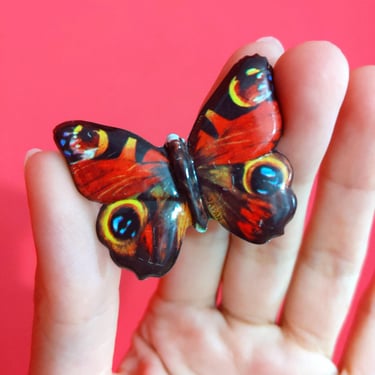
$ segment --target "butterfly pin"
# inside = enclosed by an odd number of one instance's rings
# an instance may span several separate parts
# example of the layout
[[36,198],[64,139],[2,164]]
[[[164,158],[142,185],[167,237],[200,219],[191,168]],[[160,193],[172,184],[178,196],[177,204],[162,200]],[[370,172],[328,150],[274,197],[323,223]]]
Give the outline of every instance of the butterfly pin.
[[249,242],[261,244],[283,233],[285,224],[292,218],[296,208],[296,199],[291,189],[292,169],[286,157],[274,150],[281,136],[282,124],[279,108],[274,93],[272,70],[265,57],[256,55],[244,57],[234,65],[202,108],[187,141],[172,133],[163,146],[158,148],[130,131],[83,121],[69,121],[57,126],[54,131],[55,142],[65,158],[75,183],[81,194],[87,198],[102,203],[97,219],[96,229],[99,240],[108,248],[112,258],[117,265],[131,269],[141,279],[151,276],[161,277],[172,267],[176,260],[187,228],[192,225],[200,232],[205,232],[209,218],[216,220],[231,233]]

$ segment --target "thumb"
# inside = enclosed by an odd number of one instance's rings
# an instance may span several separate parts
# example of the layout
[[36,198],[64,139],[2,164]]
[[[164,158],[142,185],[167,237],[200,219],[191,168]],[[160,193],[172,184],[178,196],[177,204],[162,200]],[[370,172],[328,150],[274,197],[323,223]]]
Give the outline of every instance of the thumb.
[[117,322],[118,306],[118,291],[120,271],[112,262],[105,249],[97,240],[95,230],[95,223],[97,204],[87,201],[77,192],[64,162],[57,154],[49,152],[35,152],[28,156],[25,167],[25,177],[37,256],[34,320],[30,374],[111,374],[113,353]]

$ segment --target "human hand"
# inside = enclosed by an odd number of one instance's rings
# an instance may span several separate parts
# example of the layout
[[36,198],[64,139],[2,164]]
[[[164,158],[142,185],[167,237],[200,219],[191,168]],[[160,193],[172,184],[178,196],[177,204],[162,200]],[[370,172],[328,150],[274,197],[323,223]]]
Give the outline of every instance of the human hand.
[[[267,56],[271,63],[275,63],[275,84],[284,119],[284,134],[277,148],[292,162],[295,173],[293,187],[298,199],[297,213],[286,229],[286,234],[264,245],[252,245],[230,235],[213,221],[205,235],[189,231],[184,241],[180,256],[174,268],[162,279],[134,338],[131,349],[118,371],[124,374],[174,374],[334,375],[345,369],[348,374],[369,374],[375,371],[375,286],[369,290],[357,315],[357,320],[338,370],[331,359],[339,333],[349,309],[364,258],[375,205],[375,176],[373,172],[375,161],[375,104],[372,98],[375,87],[375,67],[364,67],[349,73],[346,59],[336,47],[323,41],[306,43],[285,52],[275,40],[265,39],[241,49],[234,59],[242,55],[257,53]],[[94,226],[99,205],[83,198],[74,187],[64,160],[56,153],[38,152],[28,158],[25,172],[38,261],[36,277],[35,308],[31,368],[31,374],[111,374],[117,320],[120,271],[112,262],[106,250],[97,240]],[[309,195],[318,169],[319,175],[315,201],[305,231],[304,226]]]

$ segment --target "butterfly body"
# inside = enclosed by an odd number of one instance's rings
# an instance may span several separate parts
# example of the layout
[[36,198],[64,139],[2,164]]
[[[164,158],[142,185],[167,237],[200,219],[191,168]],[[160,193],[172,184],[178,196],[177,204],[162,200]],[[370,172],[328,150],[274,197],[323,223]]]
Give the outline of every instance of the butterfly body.
[[194,164],[194,162],[189,153],[185,141],[177,136],[173,135],[167,138],[167,141],[165,146],[168,151],[170,164],[173,171],[173,175],[180,192],[186,199],[189,210],[192,217],[192,222],[197,231],[204,232],[207,228],[208,217],[206,208],[205,208],[201,194],[199,183]]
[[233,67],[202,108],[187,142],[175,135],[170,135],[163,147],[156,147],[135,134],[125,130],[83,121],[73,121],[64,123],[55,128],[54,135],[55,141],[67,162],[78,190],[87,198],[103,204],[97,219],[97,231],[100,241],[107,246],[114,261],[119,265],[133,270],[139,278],[163,275],[171,268],[177,257],[185,231],[191,224],[199,231],[206,231],[208,218],[216,220],[232,233],[250,242],[263,243],[275,236],[282,234],[285,225],[293,216],[296,206],[296,199],[291,189],[292,169],[286,158],[274,149],[281,135],[281,120],[279,108],[274,96],[271,68],[265,58],[256,55],[243,58]]

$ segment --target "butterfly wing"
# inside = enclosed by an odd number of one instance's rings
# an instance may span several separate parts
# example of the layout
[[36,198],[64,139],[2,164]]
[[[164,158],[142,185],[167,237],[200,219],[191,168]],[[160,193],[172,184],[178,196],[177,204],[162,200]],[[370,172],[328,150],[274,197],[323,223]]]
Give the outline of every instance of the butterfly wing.
[[67,161],[68,165],[77,188],[86,198],[103,203],[111,203],[115,201],[147,192],[151,195],[168,196],[176,197],[178,196],[168,165],[168,160],[164,148],[157,148],[137,135],[125,130],[84,121],[70,121],[61,124],[55,128],[54,133],[55,142]]
[[88,199],[103,203],[97,219],[97,233],[101,242],[107,246],[114,261],[119,265],[133,270],[139,278],[162,275],[169,270],[176,260],[183,236],[191,221],[189,212],[183,199],[179,196],[170,172],[164,148],[157,148],[135,134],[124,130],[83,121],[70,121],[57,126],[54,131],[54,139],[67,162],[74,181],[79,191]]
[[281,118],[278,104],[275,99],[272,78],[272,69],[264,57],[255,55],[245,57],[235,64],[205,104],[199,114],[188,140],[190,152],[194,156],[195,164],[200,165],[210,164],[214,165],[242,163],[270,152],[276,145],[281,135]]
[[233,67],[203,107],[189,137],[188,143],[190,152],[193,156],[203,198],[211,217],[218,221],[231,232],[244,239],[256,243],[263,243],[275,236],[282,234],[284,226],[293,216],[296,205],[296,199],[290,187],[292,170],[286,158],[274,150],[281,135],[282,127],[280,111],[274,94],[272,70],[265,58],[256,55],[243,58]]
[[117,265],[131,269],[141,279],[152,276],[160,277],[170,270],[177,258],[186,229],[192,224],[187,204],[173,200],[151,200],[140,196],[118,201],[108,205],[103,205],[99,213],[97,221],[97,231],[100,241],[110,249],[110,255]]
[[289,221],[295,212],[296,204],[295,196],[289,187],[291,176],[291,168],[285,157],[275,151],[248,162],[236,164],[219,165],[214,168],[202,167],[199,172],[201,190],[207,208],[212,218],[218,221],[228,230],[239,237],[248,241],[259,244],[264,243],[276,236],[283,234],[285,224]]

